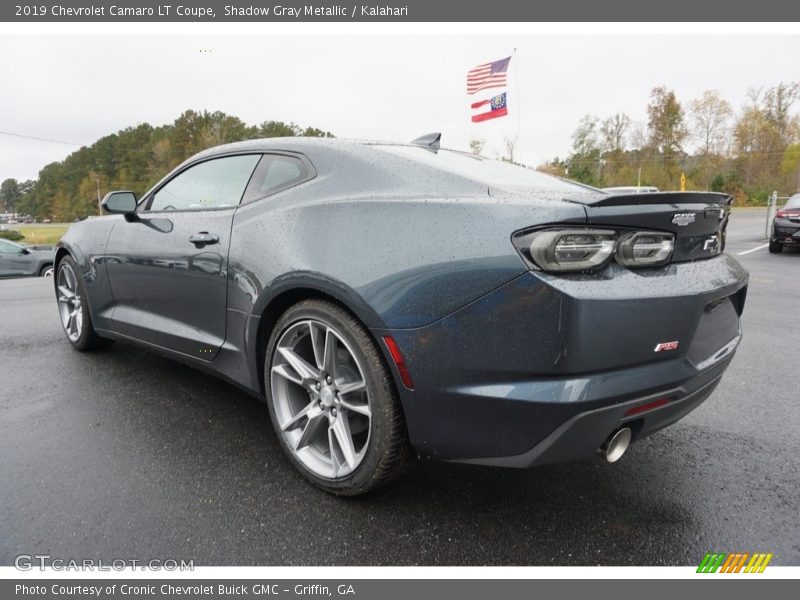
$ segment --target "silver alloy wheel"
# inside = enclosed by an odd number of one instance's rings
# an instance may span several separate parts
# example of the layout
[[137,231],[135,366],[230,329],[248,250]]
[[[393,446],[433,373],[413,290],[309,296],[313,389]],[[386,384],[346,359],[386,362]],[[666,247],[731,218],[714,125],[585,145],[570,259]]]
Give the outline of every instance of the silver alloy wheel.
[[54,267],[50,266],[44,270],[42,274],[43,277],[53,277],[54,273]]
[[70,265],[65,262],[59,268],[57,282],[57,296],[59,312],[63,327],[68,338],[71,342],[75,342],[80,338],[83,320],[83,312],[76,274]]
[[371,425],[371,404],[362,368],[355,355],[339,333],[330,324],[314,319],[306,319],[293,324],[281,335],[271,359],[270,374],[272,399],[277,423],[288,446],[298,460],[317,476],[332,479],[342,478],[353,472],[363,460],[369,444]]

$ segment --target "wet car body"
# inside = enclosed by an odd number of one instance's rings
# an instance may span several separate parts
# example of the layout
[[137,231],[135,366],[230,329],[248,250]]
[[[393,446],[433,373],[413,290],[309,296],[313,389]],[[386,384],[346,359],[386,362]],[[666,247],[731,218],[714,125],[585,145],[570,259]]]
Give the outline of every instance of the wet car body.
[[[305,178],[262,199],[245,193],[241,205],[215,210],[147,211],[149,191],[134,215],[110,215],[73,225],[58,246],[57,261],[68,255],[75,259],[86,285],[93,323],[100,336],[134,342],[224,377],[263,400],[266,340],[282,313],[303,298],[328,298],[345,308],[368,330],[390,368],[400,398],[411,445],[419,455],[484,464],[519,467],[591,457],[615,431],[628,427],[634,441],[680,419],[710,395],[730,362],[740,338],[739,320],[745,301],[747,274],[735,259],[721,252],[731,198],[717,193],[645,193],[617,196],[531,172],[506,177],[506,171],[474,176],[463,160],[487,160],[440,150],[434,144],[402,145],[307,139],[273,139],[222,146],[192,157],[153,188],[193,165],[216,158],[251,154],[293,157],[305,166]],[[524,248],[531,235],[560,228],[608,230],[619,236],[642,230],[674,236],[674,249],[667,264],[633,270],[611,259],[595,270],[554,274],[539,267]],[[197,232],[212,232],[219,239],[212,245],[187,243]],[[395,340],[401,361],[382,340]]]

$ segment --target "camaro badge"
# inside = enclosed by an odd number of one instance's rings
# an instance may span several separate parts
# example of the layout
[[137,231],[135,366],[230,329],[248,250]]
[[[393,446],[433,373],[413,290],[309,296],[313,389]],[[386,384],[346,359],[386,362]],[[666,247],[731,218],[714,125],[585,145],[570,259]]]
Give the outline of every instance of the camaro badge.
[[678,213],[673,215],[672,222],[678,226],[685,226],[690,224],[694,222],[696,217],[696,213]]
[[654,351],[655,352],[669,351],[677,349],[680,341],[671,341],[669,342],[663,342],[656,345]]

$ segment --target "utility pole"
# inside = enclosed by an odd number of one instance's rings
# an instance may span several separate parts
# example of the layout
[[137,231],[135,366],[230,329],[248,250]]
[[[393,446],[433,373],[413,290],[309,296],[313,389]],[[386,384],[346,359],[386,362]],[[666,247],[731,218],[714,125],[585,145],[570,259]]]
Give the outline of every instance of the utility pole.
[[797,184],[796,182],[797,188],[796,190],[799,194],[800,192],[800,164],[798,165],[797,174]]
[[96,175],[95,177],[97,193],[98,213],[99,216],[102,216],[101,198],[100,187],[100,183],[99,176]]

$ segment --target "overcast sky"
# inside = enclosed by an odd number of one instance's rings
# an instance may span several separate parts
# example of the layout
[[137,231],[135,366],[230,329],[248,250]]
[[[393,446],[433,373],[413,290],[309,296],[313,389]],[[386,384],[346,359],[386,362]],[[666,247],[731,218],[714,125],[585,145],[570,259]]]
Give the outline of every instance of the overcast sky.
[[[534,165],[570,150],[570,134],[586,112],[603,116],[622,110],[642,122],[651,87],[664,84],[674,89],[684,104],[707,89],[717,89],[737,108],[744,102],[748,87],[768,86],[799,79],[800,36],[739,37],[663,36],[402,36],[127,36],[0,36],[0,131],[85,144],[123,128],[143,122],[159,125],[172,122],[184,109],[225,111],[253,125],[266,120],[290,121],[331,131],[337,136],[407,141],[426,132],[442,131],[444,146],[466,149],[471,137],[485,137],[489,156],[501,151],[503,136],[519,134],[516,155],[519,160]],[[478,64],[507,56],[516,48],[509,73],[509,117],[482,124],[470,124],[468,104],[483,94],[465,95],[465,71]],[[77,147],[0,135],[0,178],[33,179],[44,165],[64,158]]]

